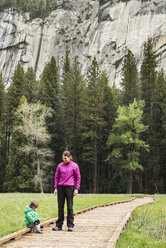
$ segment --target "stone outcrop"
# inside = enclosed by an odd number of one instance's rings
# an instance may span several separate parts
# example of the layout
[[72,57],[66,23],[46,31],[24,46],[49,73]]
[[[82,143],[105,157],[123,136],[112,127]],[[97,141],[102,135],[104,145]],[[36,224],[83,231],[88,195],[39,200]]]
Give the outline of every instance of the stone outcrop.
[[31,65],[35,70],[38,78],[39,78],[45,65],[50,61],[51,56],[55,56],[60,73],[62,73],[62,69],[64,61],[65,50],[68,45],[71,61],[77,55],[82,73],[86,74],[88,68],[91,64],[92,58],[96,57],[101,69],[106,70],[109,76],[110,81],[110,85],[114,83],[118,86],[121,78],[121,69],[123,60],[128,48],[132,51],[135,56],[139,69],[142,59],[144,42],[150,37],[153,39],[155,53],[158,63],[158,67],[166,69],[166,5],[165,0],[153,0],[149,1],[131,0],[129,2],[117,1],[108,1],[105,5],[100,6],[98,0],[77,0],[69,1],[64,4],[62,0],[58,0],[53,6],[54,9],[48,17],[44,20],[39,19],[30,20],[28,14],[22,15],[11,9],[4,11],[0,13],[0,70],[3,74],[3,78],[6,84],[9,83],[14,70],[19,61],[26,71]]

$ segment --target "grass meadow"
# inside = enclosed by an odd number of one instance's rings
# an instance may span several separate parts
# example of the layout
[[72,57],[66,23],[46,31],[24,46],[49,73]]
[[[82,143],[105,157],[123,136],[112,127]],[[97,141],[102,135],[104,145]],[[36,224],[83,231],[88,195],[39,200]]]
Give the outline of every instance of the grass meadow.
[[[116,248],[166,248],[166,195],[156,195],[155,197],[158,201],[152,204],[149,204],[135,209],[127,226],[124,232],[117,243]],[[0,193],[0,237],[11,233],[19,230],[25,228],[24,221],[24,209],[27,204],[28,206],[30,202],[34,200],[38,202],[39,204],[38,212],[41,222],[57,217],[58,210],[57,203],[57,198],[52,194],[43,194],[21,193]],[[74,211],[80,210],[91,206],[114,202],[131,199],[131,195],[122,194],[118,195],[110,194],[78,194],[78,196],[74,198]],[[65,212],[66,214],[66,207]]]
[[[39,204],[38,212],[41,222],[57,217],[58,213],[57,198],[53,194],[49,194],[15,193],[1,193],[0,196],[0,237],[11,233],[19,230],[25,228],[24,219],[24,209],[27,204],[28,206],[31,201],[37,201]],[[125,200],[132,199],[129,195],[122,194],[118,195],[106,194],[78,194],[74,199],[74,211],[80,210],[91,206],[109,203]],[[66,213],[66,207],[65,210]]]
[[166,195],[155,195],[155,197],[158,201],[157,202],[140,207],[136,208],[133,213],[131,218],[123,234],[120,238],[116,246],[116,248],[166,248]]

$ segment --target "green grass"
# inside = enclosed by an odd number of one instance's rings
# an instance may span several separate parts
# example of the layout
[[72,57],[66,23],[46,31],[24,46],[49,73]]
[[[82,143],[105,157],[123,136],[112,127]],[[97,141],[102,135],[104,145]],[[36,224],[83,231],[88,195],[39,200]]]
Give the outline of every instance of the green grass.
[[159,195],[155,196],[158,201],[152,204],[144,205],[146,206],[136,208],[136,209],[133,213],[130,221],[122,236],[120,238],[115,248],[166,248],[166,195]]
[[[24,219],[24,210],[25,206],[29,204],[31,201],[37,201],[39,204],[38,212],[41,222],[57,217],[57,198],[52,194],[43,194],[21,193],[1,193],[0,196],[0,237],[11,233],[19,230],[25,228]],[[74,198],[74,212],[91,206],[109,203],[130,199],[130,195],[122,195],[100,194],[78,194],[78,196]],[[65,211],[66,214],[66,208]]]

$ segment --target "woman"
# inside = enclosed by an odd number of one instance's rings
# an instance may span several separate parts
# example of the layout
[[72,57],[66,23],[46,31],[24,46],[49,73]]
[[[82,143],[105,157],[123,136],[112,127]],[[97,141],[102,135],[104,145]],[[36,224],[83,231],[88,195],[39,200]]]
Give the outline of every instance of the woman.
[[54,192],[55,196],[58,192],[58,219],[56,222],[56,226],[51,230],[56,231],[62,230],[62,227],[64,219],[64,208],[65,198],[67,201],[67,221],[68,231],[73,231],[74,224],[73,203],[73,196],[76,196],[78,193],[78,189],[80,188],[80,184],[81,178],[79,168],[77,164],[72,161],[72,159],[71,155],[69,151],[64,151],[62,155],[62,158],[63,162],[58,165],[56,170],[55,177],[55,186],[54,184],[55,189]]

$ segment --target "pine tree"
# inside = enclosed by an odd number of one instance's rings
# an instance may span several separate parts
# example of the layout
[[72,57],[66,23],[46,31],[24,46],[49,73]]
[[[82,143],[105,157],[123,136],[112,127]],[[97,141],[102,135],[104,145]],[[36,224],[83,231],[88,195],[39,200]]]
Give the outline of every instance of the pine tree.
[[100,137],[99,133],[102,128],[104,125],[104,121],[102,117],[103,97],[103,90],[101,86],[100,79],[101,73],[100,73],[98,64],[96,60],[96,58],[95,57],[90,68],[89,69],[87,85],[87,104],[86,115],[84,121],[84,129],[82,135],[83,145],[84,143],[83,152],[83,158],[86,164],[88,164],[89,176],[89,189],[90,193],[92,190],[92,182],[93,184],[93,193],[96,193],[97,191],[98,177],[97,179],[98,163],[98,153],[99,149],[98,145]]
[[159,158],[159,164],[157,168],[156,169],[155,174],[157,181],[155,184],[156,192],[159,193],[164,193],[166,189],[166,172],[165,168],[166,154],[165,148],[166,144],[166,76],[163,69],[158,72],[157,79],[157,84],[156,91],[157,89],[156,96],[157,104],[156,119],[156,138],[158,146],[158,151],[157,151]]
[[[77,160],[79,156],[78,155],[78,150],[80,141],[81,131],[82,119],[84,110],[85,100],[85,82],[82,76],[80,71],[79,64],[76,58],[75,58],[74,62],[68,73],[67,71],[67,75],[65,74],[65,80],[63,82],[63,100],[65,120],[66,133],[65,138],[66,136],[66,144],[67,148],[71,151],[75,160]],[[70,79],[67,81],[66,79]]]
[[98,186],[99,192],[110,192],[111,188],[111,182],[110,184],[111,178],[111,174],[110,170],[111,170],[110,166],[108,162],[106,159],[108,155],[108,149],[106,144],[110,131],[111,130],[115,120],[116,113],[117,107],[117,103],[114,88],[108,85],[109,81],[108,82],[108,77],[105,71],[103,71],[102,73],[101,71],[100,82],[103,94],[102,99],[102,109],[101,114],[103,121],[102,127],[99,131],[99,134],[100,138],[98,144],[99,148],[98,157],[99,164],[98,169],[98,178],[99,178],[98,182]]
[[49,146],[52,150],[54,152],[55,160],[55,165],[61,161],[61,156],[62,152],[64,149],[64,122],[62,104],[60,94],[60,83],[58,70],[56,65],[56,61],[54,57],[52,57],[50,62],[46,65],[43,71],[41,78],[41,82],[40,86],[39,97],[40,101],[48,107],[52,109],[52,116],[47,118],[47,120],[46,120],[49,133],[51,136],[51,140]]
[[140,92],[139,86],[138,73],[136,63],[134,56],[130,50],[128,50],[128,52],[124,59],[124,61],[122,71],[122,79],[121,83],[122,89],[122,104],[127,105],[128,105],[133,102],[134,98],[137,100],[139,99]]
[[69,56],[69,49],[67,46],[65,53],[65,59],[63,68],[63,72],[64,76],[63,74],[63,80],[64,78],[66,73],[70,72],[71,68]]
[[144,54],[143,61],[141,67],[141,81],[142,99],[146,100],[145,101],[145,109],[144,107],[145,114],[144,118],[147,123],[149,124],[149,121],[152,117],[153,109],[155,101],[155,97],[156,77],[156,69],[157,65],[154,54],[152,40],[150,39],[149,38],[146,44],[145,42],[144,49]]
[[5,88],[4,84],[2,80],[2,74],[0,74],[0,192],[2,192],[2,187],[4,180],[5,173],[6,157],[6,145],[5,134],[5,130],[6,110],[6,95]]
[[0,133],[2,134],[4,130],[3,130],[5,118],[5,114],[6,106],[5,107],[6,103],[6,95],[5,88],[4,84],[2,80],[2,74],[0,74]]
[[111,159],[120,161],[121,166],[127,171],[128,177],[127,183],[128,183],[127,189],[127,193],[132,193],[132,184],[133,172],[137,170],[137,169],[142,170],[143,168],[139,161],[140,152],[142,148],[148,151],[148,145],[144,141],[140,139],[140,134],[145,131],[148,127],[142,124],[142,119],[144,103],[143,101],[137,102],[135,99],[134,102],[128,106],[119,106],[117,113],[117,117],[115,120],[115,124],[113,125],[113,129],[110,134],[107,143],[108,147],[113,146],[113,150],[108,157],[108,160]]
[[66,149],[71,149],[71,142],[70,137],[71,131],[69,135],[68,129],[71,129],[68,124],[71,121],[68,121],[68,119],[70,116],[68,113],[68,104],[70,104],[70,98],[71,98],[73,93],[71,89],[72,80],[71,75],[71,68],[69,56],[69,50],[67,46],[65,53],[65,58],[63,67],[62,84],[61,92],[63,108],[64,110],[64,125],[65,137],[64,142],[65,140],[65,145]]
[[18,64],[14,72],[11,83],[8,89],[7,96],[7,100],[8,106],[7,104],[8,110],[8,121],[10,124],[10,126],[12,126],[14,117],[13,118],[13,114],[17,108],[19,104],[19,102],[21,98],[24,93],[24,71],[20,64]]
[[143,121],[144,119],[144,124],[150,126],[147,130],[144,135],[144,139],[150,146],[150,153],[148,154],[144,157],[142,157],[144,168],[144,180],[145,184],[144,186],[148,191],[149,192],[153,192],[154,188],[155,178],[156,178],[155,171],[158,166],[159,162],[156,152],[158,150],[156,136],[156,120],[157,122],[156,116],[157,108],[158,108],[156,104],[156,91],[157,93],[156,84],[156,77],[157,79],[156,66],[157,66],[153,49],[152,39],[148,39],[147,43],[145,43],[143,61],[141,67],[141,82],[142,94],[142,98],[145,102],[144,112]]
[[33,103],[37,102],[38,98],[39,83],[36,79],[36,75],[32,67],[30,67],[25,74],[24,79],[24,95],[28,101],[29,103]]
[[[6,133],[7,151],[8,155],[8,159],[5,174],[6,176],[5,181],[3,187],[4,191],[14,191],[16,188],[19,182],[19,176],[18,171],[20,171],[16,169],[20,168],[25,164],[25,166],[27,161],[25,161],[24,156],[17,151],[18,147],[24,142],[24,138],[19,134],[13,134],[13,126],[15,122],[16,122],[14,113],[18,107],[20,101],[22,96],[24,93],[24,71],[22,67],[18,64],[14,72],[11,83],[8,89],[7,94],[7,118]],[[12,167],[13,163],[14,163],[16,170]],[[8,178],[12,178],[11,179],[9,183]],[[12,139],[12,144],[11,142]],[[12,157],[12,162],[11,160]]]
[[24,93],[24,71],[20,64],[18,64],[14,72],[11,83],[8,89],[7,94],[7,122],[6,131],[7,149],[9,153],[10,147],[10,142],[12,129],[14,121],[14,113],[16,110],[19,104],[19,102],[21,98]]

